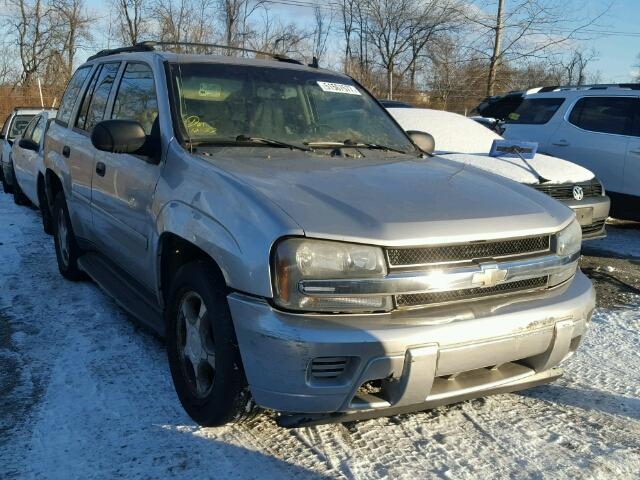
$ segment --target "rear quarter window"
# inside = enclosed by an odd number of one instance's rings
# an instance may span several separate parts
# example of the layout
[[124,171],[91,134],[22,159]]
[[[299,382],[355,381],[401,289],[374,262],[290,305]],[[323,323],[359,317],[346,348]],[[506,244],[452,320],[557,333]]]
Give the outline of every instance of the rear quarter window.
[[540,98],[538,99],[524,99],[516,111],[508,115],[506,123],[513,124],[534,124],[538,125],[547,123],[553,116],[566,99],[561,98]]

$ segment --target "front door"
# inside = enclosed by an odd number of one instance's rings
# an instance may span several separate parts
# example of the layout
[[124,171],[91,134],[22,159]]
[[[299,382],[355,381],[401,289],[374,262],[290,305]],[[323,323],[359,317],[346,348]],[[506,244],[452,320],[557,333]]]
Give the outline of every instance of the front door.
[[[161,165],[154,159],[139,155],[98,152],[96,156],[96,172],[93,177],[92,188],[92,207],[94,226],[97,236],[102,240],[101,247],[123,269],[140,282],[149,287],[153,286],[152,267],[153,258],[151,253],[150,242],[155,226],[151,209],[155,188],[161,172]],[[108,118],[134,120],[141,124],[147,135],[151,135],[158,111],[153,71],[149,65],[137,62],[126,63],[113,104],[112,112]]]

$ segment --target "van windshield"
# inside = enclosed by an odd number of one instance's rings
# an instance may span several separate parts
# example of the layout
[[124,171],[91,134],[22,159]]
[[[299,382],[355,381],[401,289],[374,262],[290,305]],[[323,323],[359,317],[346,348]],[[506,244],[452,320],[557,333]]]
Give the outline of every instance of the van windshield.
[[193,64],[171,65],[173,81],[177,99],[176,109],[184,136],[191,142],[227,143],[235,141],[239,138],[263,138],[290,144],[319,146],[339,143],[383,145],[410,153],[415,149],[405,134],[389,117],[368,93],[347,78],[320,72],[292,69],[223,64]]

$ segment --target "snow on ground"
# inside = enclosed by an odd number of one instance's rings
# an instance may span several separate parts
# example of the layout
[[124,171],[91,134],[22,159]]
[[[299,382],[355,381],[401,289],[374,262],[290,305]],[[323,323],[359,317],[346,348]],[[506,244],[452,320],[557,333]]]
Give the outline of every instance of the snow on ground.
[[[555,383],[516,394],[500,395],[425,412],[363,422],[291,430],[279,429],[267,414],[247,426],[206,429],[197,427],[184,413],[173,390],[162,343],[142,329],[92,283],[68,283],[57,273],[52,240],[43,234],[37,212],[15,206],[5,194],[0,197],[0,411],[0,478],[56,479],[79,478],[350,478],[537,478],[638,478],[640,472],[640,315],[637,304],[614,310],[598,310],[584,344],[567,363],[567,375]],[[636,231],[636,241],[640,246],[640,231]]]

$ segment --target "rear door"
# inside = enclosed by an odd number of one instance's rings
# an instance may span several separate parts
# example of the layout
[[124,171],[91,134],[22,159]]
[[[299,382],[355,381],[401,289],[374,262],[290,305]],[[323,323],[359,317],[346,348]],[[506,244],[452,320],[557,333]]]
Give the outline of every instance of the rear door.
[[106,109],[114,82],[120,66],[120,62],[108,62],[100,65],[96,68],[86,89],[76,115],[72,120],[72,129],[68,132],[63,151],[72,179],[72,197],[69,202],[73,207],[69,209],[78,216],[78,224],[83,232],[76,231],[76,234],[87,240],[95,242],[92,227],[91,200],[91,182],[94,175],[96,159],[95,160],[96,151],[91,142],[90,136],[94,126],[102,120]]
[[[102,240],[101,249],[109,253],[110,258],[118,263],[120,267],[146,286],[153,285],[151,264],[154,260],[151,256],[149,241],[155,226],[152,219],[151,206],[155,189],[161,170],[161,165],[154,159],[140,155],[97,152],[97,161],[100,166],[100,173],[94,174],[92,189],[92,206],[94,225],[98,239]],[[140,123],[148,136],[157,132],[157,122],[158,108],[155,83],[152,66],[141,62],[127,62],[120,80],[109,117],[113,119],[134,120]]]
[[625,161],[623,189],[622,193],[640,197],[640,98],[635,100],[634,113],[634,125],[632,130],[632,134],[629,140],[627,153]]
[[637,99],[632,97],[612,96],[591,96],[581,98],[574,104],[561,126],[553,134],[546,149],[546,153],[577,163],[592,171],[602,182],[607,190],[618,192],[623,191],[624,165],[632,126],[633,108]]

